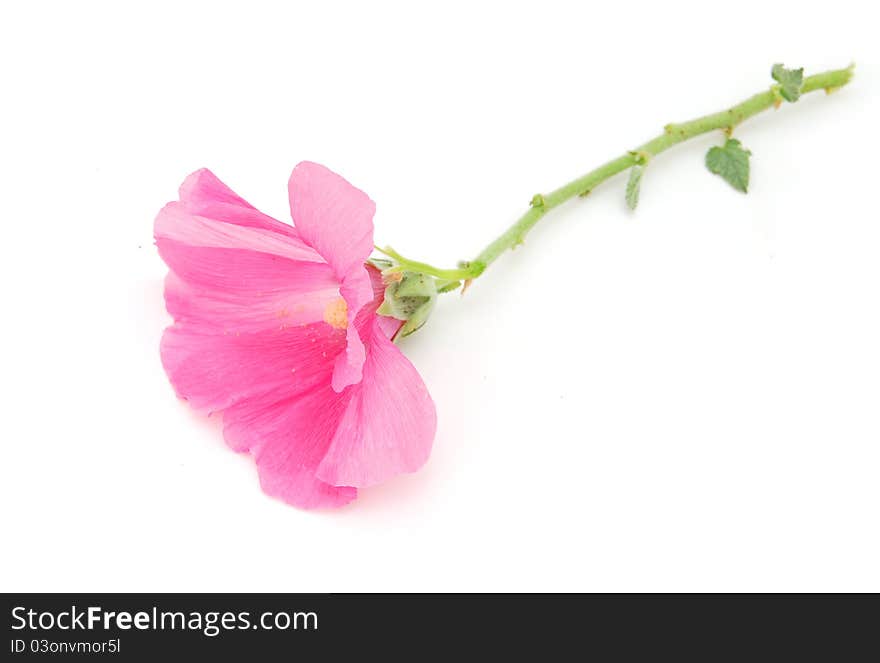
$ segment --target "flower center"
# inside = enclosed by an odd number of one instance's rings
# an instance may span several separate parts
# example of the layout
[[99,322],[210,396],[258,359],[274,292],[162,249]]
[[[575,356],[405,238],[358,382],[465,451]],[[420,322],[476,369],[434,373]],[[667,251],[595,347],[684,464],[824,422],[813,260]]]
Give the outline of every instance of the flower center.
[[347,316],[347,305],[344,299],[340,297],[328,303],[325,308],[323,318],[326,323],[337,329],[345,329],[348,323]]

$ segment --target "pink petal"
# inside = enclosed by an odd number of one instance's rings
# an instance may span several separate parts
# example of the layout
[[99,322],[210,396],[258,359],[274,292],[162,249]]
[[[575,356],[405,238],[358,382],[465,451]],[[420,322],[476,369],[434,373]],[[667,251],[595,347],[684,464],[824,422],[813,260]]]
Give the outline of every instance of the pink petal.
[[261,213],[231,190],[208,169],[200,169],[187,177],[179,189],[179,200],[190,213],[212,219],[243,226],[259,228],[294,237],[298,236],[293,227]]
[[214,203],[223,203],[254,210],[255,208],[235,193],[218,178],[208,168],[202,168],[190,174],[179,187],[179,200],[185,204],[195,206]]
[[[177,323],[164,334],[161,350],[163,363],[177,392],[199,409],[218,410],[255,395],[273,391],[278,401],[301,391],[299,384],[314,385],[309,372],[321,369],[328,383],[335,358],[345,350],[344,333],[324,322],[326,306],[340,297],[339,284],[330,266],[300,239],[260,227],[236,225],[191,214],[183,203],[170,203],[159,214],[156,221],[156,241],[160,254],[172,270],[166,280],[166,306]],[[194,186],[184,187],[190,197],[200,190]],[[205,177],[199,181],[216,181]]]
[[386,337],[393,340],[404,323],[403,321],[394,318],[383,316],[378,316],[378,324],[381,330]]
[[337,277],[342,281],[341,292],[348,306],[348,327],[346,352],[337,358],[332,381],[333,390],[339,391],[360,381],[365,354],[363,344],[353,324],[361,307],[372,299],[369,277],[365,271],[364,264],[373,249],[373,217],[376,205],[364,192],[354,187],[343,178],[323,166],[310,162],[302,162],[294,168],[289,181],[289,191],[291,214],[300,236],[318,251],[325,260],[335,269]]
[[289,194],[291,214],[296,228],[303,239],[316,249],[327,262],[333,266],[341,281],[353,270],[361,268],[373,250],[373,216],[375,212],[375,203],[362,191],[353,186],[343,178],[321,165],[310,162],[302,162],[294,168],[289,180]]
[[345,339],[344,332],[321,322],[305,326],[266,330],[257,333],[225,334],[207,333],[189,325],[177,324],[165,330],[160,348],[163,365],[177,393],[199,411],[214,412],[257,398],[271,397],[272,402],[280,402],[318,387],[329,385],[334,357],[343,350]]
[[377,306],[381,304],[386,289],[386,285],[381,274],[380,270],[371,263],[366,263],[365,266],[369,279],[370,285],[373,295],[373,299],[377,301]]
[[298,238],[286,235],[261,227],[247,226],[209,218],[191,213],[183,203],[171,202],[161,209],[155,220],[154,233],[156,239],[167,239],[193,246],[221,248],[248,249],[299,261],[326,262],[315,250]]
[[[200,306],[188,290],[189,286],[172,273],[168,275],[166,296],[178,322],[164,332],[160,351],[163,364],[176,392],[199,411],[223,413],[225,439],[236,451],[248,451],[254,455],[264,491],[302,508],[340,506],[354,499],[357,493],[356,488],[331,486],[315,478],[315,471],[329,445],[338,422],[346,397],[333,391],[330,386],[334,360],[345,348],[345,332],[322,321],[301,326],[277,327],[249,333],[217,333],[212,325],[209,307],[203,318],[193,319],[191,311]],[[181,323],[177,307],[183,307],[187,314]],[[226,324],[229,317],[225,314],[219,318]],[[308,266],[312,263],[293,263]]]
[[358,314],[364,306],[373,300],[373,293],[370,283],[370,279],[365,267],[361,266],[346,277],[340,288],[340,293],[347,303],[348,311],[347,342],[345,352],[341,353],[336,359],[332,380],[332,388],[338,392],[350,385],[356,384],[361,381],[363,364],[366,356],[363,342],[355,324]]
[[249,451],[255,458],[263,490],[268,494],[302,508],[337,507],[352,501],[357,495],[357,488],[331,485],[315,477],[315,471],[324,455],[345,408],[347,397],[333,391],[326,382],[323,387],[281,402],[251,400],[229,409],[224,413],[224,435],[231,446],[241,451]]
[[415,368],[386,336],[378,320],[374,319],[371,324],[367,355],[363,370],[363,381],[345,390],[348,402],[328,450],[317,470],[317,478],[330,484],[363,487],[379,483],[402,472],[413,472],[423,465],[429,456],[436,428],[436,413],[433,401]]
[[341,292],[348,302],[355,301],[355,306],[350,306],[350,310],[356,308],[357,312],[353,320],[349,315],[346,352],[337,357],[334,369],[332,386],[335,391],[342,391],[346,386],[360,382],[362,378],[362,368],[365,357],[364,339],[368,342],[373,318],[378,319],[381,328],[388,338],[393,338],[403,323],[393,318],[375,315],[375,311],[384,299],[385,286],[380,271],[369,263],[365,267],[368,282],[361,282],[362,275],[358,274],[359,290],[352,292],[348,286],[350,282],[342,285]]
[[161,253],[173,270],[166,279],[165,288],[166,307],[175,320],[186,323],[205,332],[228,334],[276,329],[322,321],[328,305],[341,295],[327,264],[280,261],[264,254],[247,251],[196,248],[160,240],[158,244]]

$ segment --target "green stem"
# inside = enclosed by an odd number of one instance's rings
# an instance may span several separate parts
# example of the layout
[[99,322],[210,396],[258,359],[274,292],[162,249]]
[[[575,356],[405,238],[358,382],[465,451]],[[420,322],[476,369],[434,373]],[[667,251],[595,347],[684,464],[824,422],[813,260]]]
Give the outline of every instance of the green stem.
[[[720,112],[703,116],[687,122],[666,125],[662,134],[547,194],[538,194],[533,197],[529,210],[502,234],[491,243],[473,260],[453,269],[439,269],[428,264],[409,260],[389,248],[382,251],[397,261],[396,271],[416,271],[449,281],[474,279],[481,275],[490,264],[506,251],[522,243],[526,235],[548,211],[578,196],[585,196],[601,183],[635,165],[645,164],[653,157],[682,142],[712,131],[723,130],[730,134],[739,123],[782,102],[778,84]],[[801,95],[823,89],[829,93],[847,84],[853,76],[853,66],[845,69],[831,70],[805,78],[801,90]]]

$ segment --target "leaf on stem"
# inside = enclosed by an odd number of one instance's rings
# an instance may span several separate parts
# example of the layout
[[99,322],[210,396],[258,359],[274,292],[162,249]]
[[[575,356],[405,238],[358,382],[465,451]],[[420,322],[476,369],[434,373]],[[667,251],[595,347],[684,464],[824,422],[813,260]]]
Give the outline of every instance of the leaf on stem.
[[626,185],[625,197],[626,203],[630,210],[635,210],[638,204],[640,189],[640,183],[643,171],[642,165],[635,165],[631,168],[629,178]]
[[792,103],[798,101],[803,83],[803,68],[795,69],[787,69],[781,64],[776,64],[772,66],[771,75],[779,84],[779,93],[785,100]]
[[734,188],[746,194],[748,188],[749,178],[749,159],[751,152],[743,149],[740,142],[736,139],[730,138],[725,143],[723,147],[713,147],[707,152],[705,162],[709,171],[720,176]]

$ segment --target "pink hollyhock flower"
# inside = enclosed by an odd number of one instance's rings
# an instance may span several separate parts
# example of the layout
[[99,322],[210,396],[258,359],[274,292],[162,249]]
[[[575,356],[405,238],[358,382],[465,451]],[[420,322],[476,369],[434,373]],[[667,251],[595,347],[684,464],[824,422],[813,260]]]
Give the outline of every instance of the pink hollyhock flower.
[[166,305],[175,322],[163,334],[160,351],[163,365],[178,395],[202,413],[223,412],[224,438],[234,450],[253,454],[264,491],[302,508],[340,506],[356,498],[358,488],[377,484],[399,473],[416,471],[429,456],[436,426],[435,406],[416,370],[391,341],[403,323],[377,314],[385,288],[378,270],[366,263],[373,247],[373,200],[342,178],[319,164],[301,162],[293,171],[288,186],[293,227],[264,215],[230,190],[207,169],[190,174],[179,189],[179,201],[169,203],[157,215],[154,231],[159,253],[170,269],[165,284]]

